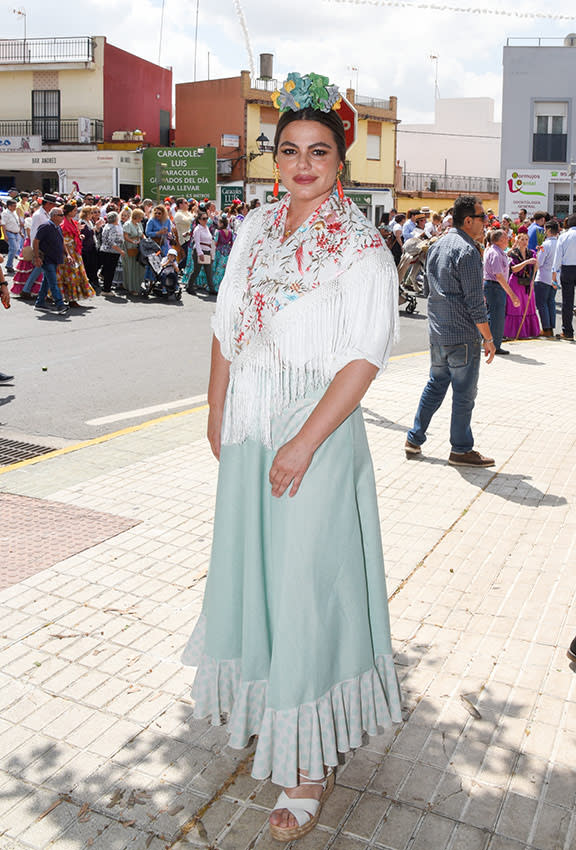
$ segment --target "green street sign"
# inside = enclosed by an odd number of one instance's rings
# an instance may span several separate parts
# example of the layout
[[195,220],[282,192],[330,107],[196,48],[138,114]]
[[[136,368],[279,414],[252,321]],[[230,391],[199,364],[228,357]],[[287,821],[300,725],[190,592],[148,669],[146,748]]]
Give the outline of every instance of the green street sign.
[[372,198],[371,194],[365,194],[349,192],[345,191],[345,195],[358,206],[372,206]]
[[143,150],[143,195],[158,200],[168,196],[180,196],[199,199],[204,198],[216,199],[216,149],[212,147],[198,148],[174,147],[160,147]]
[[[272,203],[275,199],[272,190],[268,190],[265,195],[265,203]],[[279,190],[277,198],[279,200],[283,198],[287,193],[287,191]]]
[[220,209],[224,209],[232,204],[234,200],[238,199],[243,201],[244,191],[242,186],[220,186]]

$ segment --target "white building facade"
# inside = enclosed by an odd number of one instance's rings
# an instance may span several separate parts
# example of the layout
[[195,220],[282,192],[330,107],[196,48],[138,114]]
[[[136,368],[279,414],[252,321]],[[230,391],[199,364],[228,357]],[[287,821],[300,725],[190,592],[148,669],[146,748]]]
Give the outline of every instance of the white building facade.
[[570,35],[551,46],[551,39],[546,39],[544,44],[538,39],[509,39],[503,51],[503,111],[500,179],[500,210],[515,214],[523,207],[531,214],[537,210],[544,210],[563,218],[568,212],[570,200],[570,163],[576,162],[576,112],[574,108],[576,96],[576,35]]
[[435,120],[433,124],[400,124],[397,130],[397,157],[404,173],[424,173],[429,174],[489,178],[497,178],[499,174],[501,125],[494,120],[494,100],[490,98],[437,98],[435,102]]

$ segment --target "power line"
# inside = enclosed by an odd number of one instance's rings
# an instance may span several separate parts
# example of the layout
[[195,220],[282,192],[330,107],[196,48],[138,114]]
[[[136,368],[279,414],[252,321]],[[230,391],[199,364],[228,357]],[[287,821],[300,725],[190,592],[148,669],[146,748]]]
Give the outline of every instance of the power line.
[[403,129],[399,127],[397,129],[397,133],[424,135],[443,136],[465,138],[470,138],[493,139],[500,140],[502,136],[495,136],[475,134],[448,133],[442,132],[411,130]]
[[414,9],[427,9],[437,11],[454,12],[481,15],[506,16],[527,19],[547,19],[572,21],[576,20],[576,15],[567,15],[547,13],[533,11],[527,12],[522,12],[514,10],[471,7],[461,7],[431,3],[409,2],[402,0],[327,0],[327,2],[346,4],[380,6]]

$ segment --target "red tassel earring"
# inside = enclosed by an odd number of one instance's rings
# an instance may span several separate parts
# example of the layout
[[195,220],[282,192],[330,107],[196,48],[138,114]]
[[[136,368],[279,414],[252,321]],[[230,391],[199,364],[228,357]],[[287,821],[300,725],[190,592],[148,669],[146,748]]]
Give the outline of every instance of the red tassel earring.
[[340,165],[337,176],[336,185],[338,196],[341,202],[344,198],[344,191],[340,179],[341,173],[342,175],[343,169]]
[[278,198],[279,190],[279,177],[280,179],[279,168],[276,162],[274,165],[274,176],[275,180],[273,188],[273,194],[274,198]]

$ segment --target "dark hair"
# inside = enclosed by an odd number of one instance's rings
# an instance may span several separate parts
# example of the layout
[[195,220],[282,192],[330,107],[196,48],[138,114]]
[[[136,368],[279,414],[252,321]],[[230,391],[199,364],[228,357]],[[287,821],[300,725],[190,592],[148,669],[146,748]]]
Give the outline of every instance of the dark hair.
[[564,225],[567,230],[568,229],[576,226],[576,214],[571,214],[565,218]]
[[559,227],[558,223],[552,220],[548,220],[545,226],[545,230],[549,230],[555,234],[559,234]]
[[76,204],[69,203],[65,203],[62,209],[63,215],[67,215],[73,211],[76,210]]
[[547,215],[547,211],[538,211],[533,214],[533,220],[536,221],[537,219],[544,218],[546,219]]
[[187,202],[185,198],[181,197],[176,200],[176,206],[180,208],[181,204]]
[[298,111],[288,110],[281,115],[277,125],[274,140],[274,158],[276,158],[281,135],[284,129],[291,123],[295,121],[302,120],[315,121],[324,125],[330,129],[332,133],[337,147],[338,155],[343,165],[346,160],[346,142],[344,126],[342,120],[336,111],[324,112],[308,107]]
[[228,226],[228,219],[227,217],[224,213],[220,218],[220,225],[221,229],[226,229]]
[[461,195],[454,201],[453,212],[453,222],[454,226],[459,227],[463,224],[466,217],[475,215],[475,208],[480,202],[476,196],[472,195]]
[[499,229],[492,230],[489,235],[490,244],[494,245],[499,241],[502,236],[506,236],[508,238],[507,234],[503,230]]
[[394,219],[396,223],[400,223],[406,219],[406,214],[404,213],[398,213],[395,217],[395,219]]

